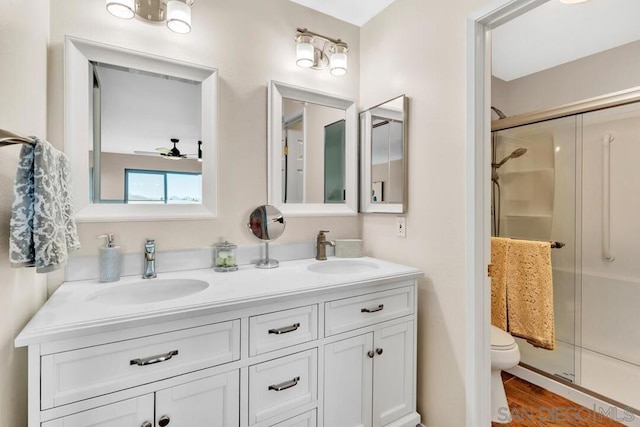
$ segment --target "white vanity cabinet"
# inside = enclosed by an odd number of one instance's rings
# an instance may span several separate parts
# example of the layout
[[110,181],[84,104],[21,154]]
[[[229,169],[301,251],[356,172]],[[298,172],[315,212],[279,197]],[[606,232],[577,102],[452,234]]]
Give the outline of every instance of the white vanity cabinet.
[[[377,324],[371,332],[331,343],[325,346],[324,386],[325,390],[324,415],[325,425],[350,427],[363,426],[383,427],[415,412],[415,343],[414,322],[401,316],[413,313],[415,288],[409,286],[388,291],[368,294],[326,304],[328,329],[341,330],[387,319],[402,318],[403,322],[390,324],[386,322]],[[341,319],[332,321],[332,314]]]
[[[284,262],[275,273],[249,270],[203,278],[213,284],[211,294],[204,293],[180,306],[159,305],[124,308],[87,306],[86,297],[100,287],[87,284],[64,284],[32,320],[15,342],[29,347],[29,427],[356,427],[415,427],[421,421],[416,409],[416,286],[420,271],[388,263],[397,270],[384,270],[385,263],[373,259],[382,266],[378,275],[343,277],[304,274],[299,267],[288,271]],[[280,286],[279,292],[264,292],[264,274]]]

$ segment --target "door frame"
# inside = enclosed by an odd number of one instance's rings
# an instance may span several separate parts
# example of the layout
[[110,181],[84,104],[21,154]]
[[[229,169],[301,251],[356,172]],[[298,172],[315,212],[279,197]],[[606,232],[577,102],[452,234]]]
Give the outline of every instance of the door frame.
[[466,218],[466,302],[466,376],[466,425],[470,427],[491,426],[490,345],[490,284],[487,274],[487,267],[490,261],[490,217],[491,95],[491,30],[545,3],[550,0],[493,0],[490,4],[475,11],[467,18],[467,97]]

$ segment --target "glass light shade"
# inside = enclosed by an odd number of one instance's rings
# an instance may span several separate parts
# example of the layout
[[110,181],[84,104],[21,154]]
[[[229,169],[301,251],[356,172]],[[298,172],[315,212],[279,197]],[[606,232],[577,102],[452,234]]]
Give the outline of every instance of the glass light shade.
[[348,60],[346,52],[348,50],[342,46],[336,46],[334,53],[331,54],[330,59],[330,73],[335,76],[342,76],[347,73],[348,65]]
[[176,0],[171,0],[167,2],[167,25],[169,29],[177,33],[184,34],[191,32],[191,7],[182,1]]
[[117,17],[125,19],[132,19],[135,15],[135,0],[106,0],[106,8],[108,12]]
[[312,67],[314,64],[314,53],[313,38],[308,36],[299,36],[297,40],[296,51],[296,64],[301,67],[306,68]]

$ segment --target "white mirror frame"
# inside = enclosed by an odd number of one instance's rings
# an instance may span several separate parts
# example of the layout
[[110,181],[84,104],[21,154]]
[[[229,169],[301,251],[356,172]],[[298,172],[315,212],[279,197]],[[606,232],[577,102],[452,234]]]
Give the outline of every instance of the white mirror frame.
[[[269,84],[268,155],[268,202],[277,208],[287,217],[322,216],[348,216],[357,215],[357,123],[357,112],[355,100],[349,99],[326,93],[273,81]],[[282,184],[282,164],[281,155],[283,98],[295,100],[345,110],[345,203],[283,203]]]
[[[216,69],[95,42],[66,36],[65,45],[64,95],[64,147],[71,164],[71,175],[73,187],[73,199],[77,222],[105,222],[167,220],[194,220],[215,218],[217,206],[217,183],[218,73]],[[94,204],[89,200],[89,159],[88,150],[93,139],[92,132],[92,115],[90,105],[90,61],[98,62],[201,82],[202,99],[201,114],[203,150],[202,175],[202,204],[184,205],[174,205]]]
[[[385,102],[360,113],[361,163],[360,169],[361,173],[361,187],[360,191],[361,199],[360,205],[362,213],[388,213],[399,214],[406,213],[408,202],[408,137],[408,97],[404,95],[400,95],[403,99],[403,137],[403,196],[402,203],[371,203],[371,197],[372,181],[371,177],[372,173],[372,119],[371,110],[385,104],[391,100]],[[396,114],[394,111],[389,113]]]

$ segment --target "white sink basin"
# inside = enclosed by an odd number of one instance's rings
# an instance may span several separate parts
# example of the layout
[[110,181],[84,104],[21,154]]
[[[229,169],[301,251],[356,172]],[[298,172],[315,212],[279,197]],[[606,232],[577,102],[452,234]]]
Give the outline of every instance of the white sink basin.
[[103,304],[118,305],[128,305],[152,303],[170,300],[180,298],[200,292],[208,288],[209,284],[205,281],[190,279],[151,279],[118,286],[96,292],[88,296],[86,300]]
[[329,261],[322,261],[312,264],[307,267],[309,271],[326,274],[349,274],[370,272],[380,267],[376,264],[368,261],[352,260],[333,260]]

